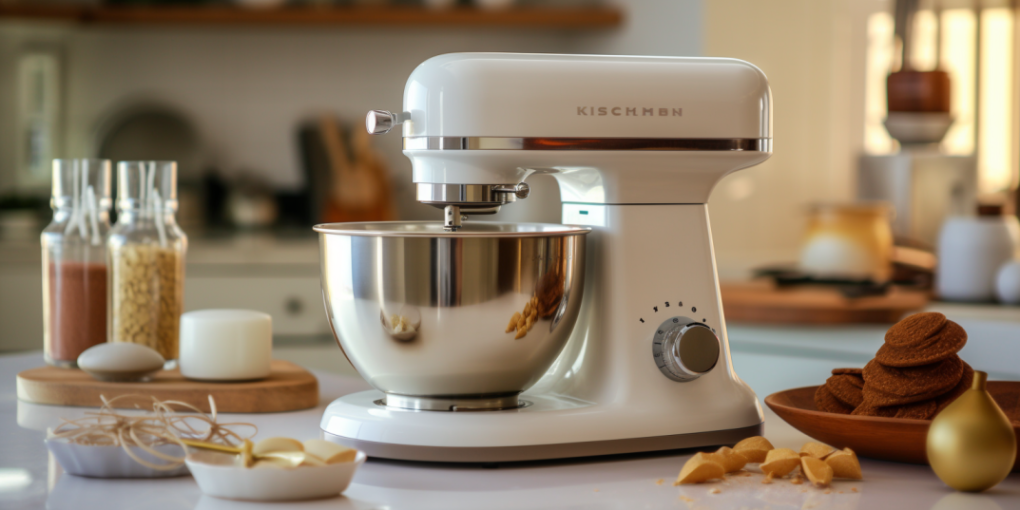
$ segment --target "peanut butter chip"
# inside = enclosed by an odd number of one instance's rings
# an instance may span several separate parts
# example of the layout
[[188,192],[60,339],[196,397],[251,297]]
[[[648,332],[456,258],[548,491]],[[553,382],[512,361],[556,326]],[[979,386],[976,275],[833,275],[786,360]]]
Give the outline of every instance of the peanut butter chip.
[[855,453],[847,447],[844,450],[836,451],[825,459],[826,464],[830,466],[833,471],[833,476],[837,478],[843,478],[859,480],[862,479],[862,473],[860,465]]
[[744,456],[730,448],[724,446],[715,452],[716,460],[722,465],[727,473],[738,471],[746,465],[747,460]]
[[787,475],[800,465],[800,455],[794,450],[787,448],[780,448],[769,451],[766,456],[765,460],[760,467],[763,473],[770,474],[774,477],[781,477]]
[[714,454],[699,452],[686,462],[673,485],[701,483],[711,479],[722,478],[725,473],[724,467],[717,461],[717,457]]
[[808,456],[801,457],[801,468],[806,477],[816,486],[821,487],[825,487],[829,485],[833,477],[833,469],[824,461],[814,457]]
[[820,459],[824,459],[837,450],[835,448],[825,444],[817,442],[808,442],[803,445],[800,451],[800,456],[808,456]]
[[742,456],[749,462],[756,463],[760,463],[765,461],[768,452],[774,449],[774,446],[765,438],[761,436],[754,436],[743,440],[737,443],[733,448],[734,451]]

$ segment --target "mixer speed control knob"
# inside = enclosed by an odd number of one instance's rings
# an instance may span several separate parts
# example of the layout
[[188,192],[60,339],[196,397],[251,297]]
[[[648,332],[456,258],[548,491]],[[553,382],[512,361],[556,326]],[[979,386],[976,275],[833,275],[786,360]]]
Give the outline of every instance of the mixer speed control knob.
[[676,381],[691,381],[712,370],[718,362],[721,349],[719,339],[708,326],[683,317],[675,317],[665,321],[659,326],[653,339],[653,354],[656,364],[665,376]]

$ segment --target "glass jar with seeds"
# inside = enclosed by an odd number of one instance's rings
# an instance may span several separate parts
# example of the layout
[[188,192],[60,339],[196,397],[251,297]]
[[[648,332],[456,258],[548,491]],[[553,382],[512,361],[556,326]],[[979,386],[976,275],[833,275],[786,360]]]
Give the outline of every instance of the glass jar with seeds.
[[179,325],[183,302],[184,260],[188,239],[174,219],[177,207],[176,186],[176,163],[169,161],[130,161],[118,163],[117,221],[112,230],[108,242],[110,275],[109,310],[109,341],[138,343],[155,349],[167,360],[178,359]]
[[54,213],[52,221],[41,234],[44,332],[44,358],[48,364],[63,367],[74,367],[78,357],[85,349],[107,341],[107,237],[109,233],[110,185],[110,161],[94,159],[59,159],[53,161],[53,174],[51,203]]

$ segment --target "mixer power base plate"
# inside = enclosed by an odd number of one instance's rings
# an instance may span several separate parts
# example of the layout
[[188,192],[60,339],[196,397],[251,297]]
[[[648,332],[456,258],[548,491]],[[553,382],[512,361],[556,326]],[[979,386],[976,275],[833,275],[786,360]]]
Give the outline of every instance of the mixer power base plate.
[[584,457],[672,450],[721,445],[732,445],[748,437],[763,434],[763,421],[755,400],[749,405],[725,405],[717,407],[707,404],[687,408],[685,412],[667,408],[643,406],[632,402],[615,405],[602,405],[560,395],[525,393],[522,397],[532,405],[515,409],[495,411],[419,411],[390,408],[380,403],[382,392],[366,391],[341,397],[327,407],[320,425],[325,439],[363,451],[371,457],[430,462],[480,463],[511,462]]
[[666,436],[573,443],[485,447],[443,447],[400,444],[356,440],[324,432],[324,439],[366,452],[369,457],[428,462],[480,463],[511,462],[558,459],[649,452],[722,445],[732,445],[745,438],[763,434],[763,424],[743,428]]

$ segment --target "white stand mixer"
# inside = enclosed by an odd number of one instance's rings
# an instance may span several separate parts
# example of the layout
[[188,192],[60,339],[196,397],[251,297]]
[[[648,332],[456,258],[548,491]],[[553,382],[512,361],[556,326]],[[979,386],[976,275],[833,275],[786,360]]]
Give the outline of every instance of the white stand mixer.
[[497,462],[587,456],[729,444],[762,432],[763,414],[754,393],[733,371],[720,297],[706,202],[714,185],[728,173],[760,163],[771,155],[771,96],[766,77],[754,65],[733,59],[464,53],[439,56],[420,64],[406,83],[403,113],[370,112],[367,127],[377,135],[402,124],[405,155],[411,159],[419,200],[446,208],[446,228],[455,232],[463,214],[483,214],[528,195],[524,180],[532,173],[551,173],[561,185],[564,224],[588,226],[585,285],[577,322],[565,347],[539,382],[519,396],[526,406],[486,412],[421,411],[381,406],[382,392],[370,391],[343,396],[328,407],[320,424],[326,438],[366,451],[369,456],[420,461]]

